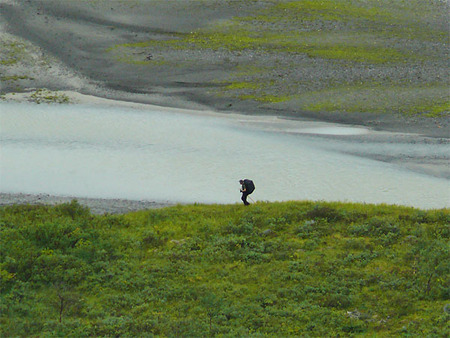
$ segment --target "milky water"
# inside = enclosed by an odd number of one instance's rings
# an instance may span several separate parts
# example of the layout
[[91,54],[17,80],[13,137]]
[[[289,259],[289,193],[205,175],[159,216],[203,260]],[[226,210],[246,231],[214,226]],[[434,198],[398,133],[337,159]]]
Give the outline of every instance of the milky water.
[[[251,195],[254,200],[274,201],[291,200],[332,200],[409,205],[424,208],[448,207],[450,202],[450,180],[408,170],[396,165],[347,154],[345,148],[354,149],[356,145],[351,142],[335,142],[327,138],[313,137],[309,134],[363,134],[368,131],[360,128],[307,125],[297,122],[289,122],[292,127],[303,129],[304,133],[291,134],[259,127],[256,121],[250,129],[251,118],[187,114],[149,109],[140,109],[79,105],[39,105],[12,103],[0,103],[0,191],[11,193],[40,193],[81,197],[165,200],[181,202],[224,203],[240,202],[238,179],[251,177],[256,185],[256,191]],[[395,145],[390,148],[384,145],[383,152],[395,151]],[[449,151],[442,148],[431,148],[424,151]],[[368,144],[358,145],[370,148],[378,145]]]

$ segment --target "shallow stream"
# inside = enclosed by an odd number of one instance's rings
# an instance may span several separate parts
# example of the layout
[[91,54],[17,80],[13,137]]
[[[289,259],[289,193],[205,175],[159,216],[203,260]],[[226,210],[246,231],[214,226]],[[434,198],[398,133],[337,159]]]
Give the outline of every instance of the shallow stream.
[[397,156],[417,152],[434,153],[442,157],[450,149],[445,145],[431,145],[397,144],[371,142],[372,132],[366,129],[308,122],[280,120],[268,117],[255,118],[235,115],[218,117],[210,114],[188,114],[147,109],[91,105],[39,105],[24,103],[0,103],[0,191],[10,193],[41,193],[70,196],[183,202],[226,203],[240,202],[238,179],[251,177],[256,185],[256,191],[251,196],[253,200],[275,201],[288,200],[331,200],[397,204],[426,208],[441,208],[450,206],[450,179],[410,170],[404,166],[364,157],[364,148],[369,153]]

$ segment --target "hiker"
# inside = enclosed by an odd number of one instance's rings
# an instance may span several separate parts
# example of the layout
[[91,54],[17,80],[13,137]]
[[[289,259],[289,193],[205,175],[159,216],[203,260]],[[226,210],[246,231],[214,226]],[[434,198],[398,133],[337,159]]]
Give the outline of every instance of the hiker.
[[247,196],[251,194],[255,189],[255,186],[252,180],[247,179],[243,179],[238,182],[242,185],[241,186],[240,192],[242,192],[242,196],[241,199],[246,206],[250,204],[247,200]]

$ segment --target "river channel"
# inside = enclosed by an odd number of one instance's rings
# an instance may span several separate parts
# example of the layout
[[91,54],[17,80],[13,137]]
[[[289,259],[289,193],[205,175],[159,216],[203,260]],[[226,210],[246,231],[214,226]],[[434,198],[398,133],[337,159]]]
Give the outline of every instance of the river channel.
[[[376,141],[376,132],[363,128],[278,119],[272,117],[222,116],[161,111],[155,108],[140,109],[97,105],[53,105],[5,102],[0,104],[0,191],[8,193],[41,193],[64,196],[166,201],[189,203],[240,203],[239,178],[252,178],[257,188],[251,197],[256,201],[315,200],[397,204],[429,209],[448,207],[450,203],[450,179],[415,169],[401,164],[401,157],[416,156],[419,151],[445,159],[449,150],[446,144],[382,143]],[[399,161],[386,161],[385,158],[399,158]]]

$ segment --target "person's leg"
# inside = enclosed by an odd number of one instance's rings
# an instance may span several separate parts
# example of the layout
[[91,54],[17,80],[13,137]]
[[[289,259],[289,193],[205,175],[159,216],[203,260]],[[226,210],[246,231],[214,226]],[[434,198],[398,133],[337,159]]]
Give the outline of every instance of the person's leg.
[[249,205],[250,204],[247,200],[247,198],[248,194],[244,192],[242,194],[241,200],[242,198],[242,200],[245,205]]

